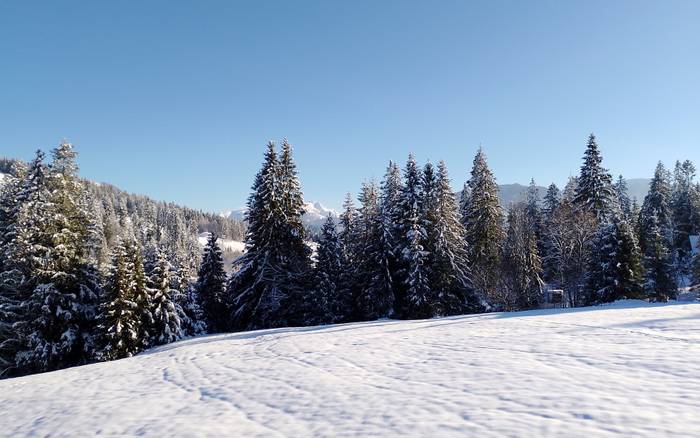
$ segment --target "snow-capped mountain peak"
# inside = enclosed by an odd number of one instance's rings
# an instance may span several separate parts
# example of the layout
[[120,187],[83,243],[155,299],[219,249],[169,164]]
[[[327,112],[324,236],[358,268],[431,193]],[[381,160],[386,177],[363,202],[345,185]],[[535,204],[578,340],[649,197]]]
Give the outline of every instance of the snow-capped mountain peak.
[[[329,216],[336,218],[340,215],[336,210],[325,207],[321,202],[306,202],[304,205],[305,214],[301,217],[304,224],[310,227],[320,227]],[[221,213],[222,216],[237,220],[243,220],[247,211],[245,207]]]

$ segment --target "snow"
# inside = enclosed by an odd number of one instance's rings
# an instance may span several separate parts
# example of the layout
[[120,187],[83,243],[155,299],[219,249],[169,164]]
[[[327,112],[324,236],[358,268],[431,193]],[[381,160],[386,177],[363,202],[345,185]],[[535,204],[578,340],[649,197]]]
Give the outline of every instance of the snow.
[[602,308],[554,309],[527,312],[465,316],[421,321],[382,321],[320,327],[281,329],[201,337],[170,344],[129,359],[0,381],[1,436],[295,436],[599,436],[699,436],[700,382],[700,304],[653,305],[630,301]]
[[[243,253],[245,250],[245,243],[241,241],[226,239],[219,239],[217,242],[220,248],[224,250],[229,250],[236,253]],[[198,242],[202,248],[206,246],[210,233],[205,232],[198,235]]]
[[[305,213],[302,217],[302,222],[307,226],[320,228],[326,220],[328,216],[333,216],[334,218],[338,218],[339,214],[336,210],[326,207],[319,202],[306,202],[304,206]],[[222,213],[222,216],[237,220],[243,220],[247,211],[247,208],[241,208],[234,210]]]
[[7,175],[4,173],[0,172],[0,187],[3,184],[4,180],[5,179]]

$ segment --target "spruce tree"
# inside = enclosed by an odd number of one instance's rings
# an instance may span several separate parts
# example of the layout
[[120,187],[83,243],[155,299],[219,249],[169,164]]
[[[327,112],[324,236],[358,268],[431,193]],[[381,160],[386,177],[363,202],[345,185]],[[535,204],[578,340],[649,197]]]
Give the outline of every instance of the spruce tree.
[[342,288],[344,292],[342,296],[346,298],[343,309],[338,308],[335,315],[343,321],[349,321],[357,318],[355,304],[355,299],[359,293],[358,289],[360,280],[357,276],[357,269],[358,263],[361,258],[358,242],[358,214],[351,194],[347,192],[343,205],[343,210],[340,216],[339,221],[340,229],[338,235],[341,248],[343,271],[341,282]]
[[393,249],[389,246],[393,240],[387,223],[380,210],[378,190],[374,182],[363,184],[359,198],[361,205],[358,218],[356,231],[357,241],[357,267],[354,272],[355,282],[357,286],[357,295],[355,301],[357,317],[362,320],[371,320],[391,315],[394,305],[393,277],[390,270],[392,261]]
[[630,223],[633,221],[632,212],[632,202],[628,194],[628,190],[627,183],[623,176],[619,175],[617,180],[614,185],[614,189],[617,203],[622,214],[624,219]]
[[204,249],[202,261],[198,273],[198,278],[195,287],[196,294],[202,313],[203,319],[210,333],[224,332],[230,328],[230,310],[225,288],[226,276],[223,263],[222,252],[217,242],[219,237],[211,232]]
[[88,209],[87,195],[83,183],[77,175],[76,155],[71,144],[64,141],[52,153],[53,160],[43,178],[36,178],[38,174],[33,175],[29,184],[36,187],[28,189],[34,194],[27,198],[19,215],[17,241],[23,252],[24,276],[28,279],[23,286],[29,294],[23,306],[25,310],[24,319],[17,327],[22,343],[22,350],[17,355],[18,366],[28,371],[45,371],[85,363],[91,359],[93,347],[91,336],[94,328],[95,308],[100,292],[99,281],[90,260],[91,253],[94,247],[94,221]]
[[425,196],[423,189],[425,176],[421,174],[413,155],[410,155],[404,171],[404,182],[397,207],[396,254],[400,254],[400,267],[397,273],[401,285],[397,290],[397,314],[403,318],[423,318],[430,317],[433,313],[433,300],[428,281],[428,275],[426,263],[429,255],[425,248],[427,237],[425,227],[425,211],[423,207]]
[[547,283],[556,281],[556,263],[555,244],[551,230],[557,211],[561,203],[561,194],[556,184],[552,183],[548,188],[543,200],[542,217],[543,224],[542,229],[542,240],[540,257],[542,262],[542,278]]
[[430,247],[430,260],[429,283],[434,296],[434,315],[450,315],[473,312],[482,310],[481,304],[474,295],[469,277],[469,272],[465,231],[459,219],[457,200],[452,190],[448,173],[445,163],[441,160],[438,164],[438,169],[434,191],[434,200],[429,203],[433,206],[432,220],[427,223],[427,234]]
[[504,217],[503,212],[499,203],[498,188],[494,177],[486,162],[486,156],[481,148],[475,157],[469,182],[470,194],[469,201],[462,217],[462,223],[465,229],[472,282],[477,291],[485,298],[489,299],[495,296],[499,275],[501,245],[504,239],[504,232],[503,227]]
[[99,322],[98,329],[102,346],[100,357],[105,360],[110,360],[128,357],[132,356],[143,350],[145,346],[142,337],[144,321],[142,317],[140,305],[136,302],[135,284],[134,279],[135,261],[132,257],[133,253],[128,242],[120,241],[117,246],[113,249],[111,257],[111,269],[107,278],[104,300],[100,308]]
[[343,275],[342,248],[336,230],[334,218],[329,215],[325,222],[321,231],[321,237],[317,251],[317,260],[313,276],[314,292],[307,301],[307,310],[305,320],[308,324],[330,323],[343,321],[348,313],[348,307],[351,303],[347,296],[347,292],[342,285]]
[[160,345],[170,343],[182,338],[181,319],[174,298],[176,291],[171,287],[172,283],[171,273],[172,267],[168,260],[166,252],[162,248],[158,248],[153,257],[150,270],[148,273],[148,284],[150,295],[150,311],[153,321],[150,332],[151,345]]
[[590,243],[591,247],[587,274],[588,304],[597,304],[611,302],[622,299],[643,298],[641,255],[632,228],[622,215],[622,212],[617,212],[611,220],[600,225],[598,231]]
[[582,165],[578,183],[573,200],[574,204],[585,210],[594,212],[597,218],[600,220],[607,216],[611,211],[614,200],[614,195],[612,187],[612,178],[608,171],[602,167],[602,156],[600,152],[594,135],[590,133],[586,151],[584,155],[584,164]]
[[310,251],[303,241],[305,233],[301,223],[303,204],[290,148],[284,147],[282,161],[278,159],[274,144],[270,141],[261,171],[257,175],[248,201],[246,247],[246,253],[234,262],[234,272],[228,284],[228,292],[233,299],[232,323],[234,329],[241,330],[284,326],[293,323],[301,323],[302,317],[299,313],[304,298],[303,291],[310,264]]
[[15,162],[12,166],[11,171],[0,188],[0,378],[11,373],[14,369],[17,350],[19,346],[19,341],[14,324],[20,320],[22,301],[23,297],[19,288],[22,279],[20,275],[19,266],[12,257],[11,245],[16,234],[17,226],[17,219],[23,200],[22,194],[27,172],[26,166],[19,162]]
[[665,301],[670,297],[675,297],[677,288],[673,253],[673,213],[671,209],[671,194],[670,175],[660,161],[657,166],[647,194],[642,205],[639,217],[639,237],[645,271],[645,290],[649,298],[660,301]]
[[674,172],[674,178],[670,203],[670,207],[672,211],[673,237],[672,248],[674,259],[676,274],[679,281],[685,281],[689,273],[692,255],[692,251],[689,236],[698,231],[697,225],[694,220],[693,190],[694,190],[693,180],[695,175],[695,167],[688,159],[682,163],[677,160]]
[[675,281],[674,273],[673,256],[669,249],[668,234],[661,225],[662,221],[654,213],[651,216],[644,219],[644,232],[645,246],[643,254],[643,262],[645,270],[644,281],[644,290],[647,297],[652,301],[665,302],[671,299],[675,299],[677,294],[677,285]]

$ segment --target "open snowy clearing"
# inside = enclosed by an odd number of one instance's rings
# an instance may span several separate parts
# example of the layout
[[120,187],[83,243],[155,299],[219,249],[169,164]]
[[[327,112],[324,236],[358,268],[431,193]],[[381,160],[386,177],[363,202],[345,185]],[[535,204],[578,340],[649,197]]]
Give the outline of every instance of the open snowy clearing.
[[521,436],[700,435],[700,304],[651,305],[625,301],[609,307],[494,314],[419,321],[385,321],[299,329],[283,329],[203,337],[165,346],[126,360],[80,367],[41,375],[0,381],[1,435],[6,436],[294,436],[412,435],[417,436]]

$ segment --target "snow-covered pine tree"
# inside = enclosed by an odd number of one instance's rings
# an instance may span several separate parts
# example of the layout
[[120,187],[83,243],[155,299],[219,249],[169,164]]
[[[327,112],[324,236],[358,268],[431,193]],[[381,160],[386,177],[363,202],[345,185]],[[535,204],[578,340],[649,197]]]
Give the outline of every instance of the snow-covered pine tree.
[[675,299],[677,295],[677,285],[675,281],[673,259],[672,253],[669,248],[668,233],[661,225],[662,222],[653,212],[650,217],[644,217],[644,232],[645,246],[643,254],[643,262],[645,270],[644,281],[644,290],[647,297],[652,301],[665,302],[671,299]]
[[77,176],[76,154],[71,145],[64,141],[52,153],[53,160],[44,177],[37,177],[42,171],[30,176],[29,185],[34,185],[20,212],[18,224],[17,242],[22,249],[23,272],[27,280],[23,286],[29,292],[23,305],[24,311],[23,320],[17,327],[22,343],[22,350],[17,355],[17,365],[25,371],[46,371],[88,362],[93,354],[92,334],[97,301],[101,293],[96,269],[92,266],[90,258],[95,242],[93,219],[89,211],[86,191],[82,181]]
[[341,245],[343,249],[344,256],[348,263],[352,263],[355,252],[353,248],[356,236],[357,216],[357,211],[351,194],[347,192],[343,205],[343,211],[340,216],[340,228],[339,237]]
[[687,160],[682,163],[677,161],[675,167],[670,205],[672,212],[673,236],[672,248],[677,279],[679,284],[685,283],[689,275],[692,255],[692,250],[689,236],[698,232],[697,224],[693,220],[694,212],[693,197],[695,168],[691,161]]
[[383,304],[378,307],[383,308],[387,313],[380,316],[389,316],[395,313],[397,278],[400,255],[395,252],[397,244],[396,239],[396,227],[398,222],[398,207],[400,202],[402,190],[401,171],[397,163],[390,161],[387,168],[386,173],[381,185],[379,198],[378,213],[376,220],[374,232],[374,249],[373,256],[375,269],[373,273],[372,283],[374,288],[374,295],[382,298],[378,300]]
[[467,215],[470,208],[469,204],[471,195],[471,189],[469,185],[469,181],[465,181],[462,190],[460,194],[459,207],[459,215],[460,219],[465,218]]
[[359,284],[359,280],[356,275],[358,260],[360,259],[359,248],[357,240],[358,232],[358,214],[351,194],[347,192],[343,204],[343,210],[340,216],[339,221],[340,229],[338,233],[339,241],[341,246],[343,270],[342,278],[341,282],[344,292],[343,296],[347,298],[346,307],[342,311],[343,321],[347,321],[356,319],[355,299],[359,293],[358,288]]
[[329,215],[325,222],[321,231],[321,236],[317,251],[317,261],[314,270],[314,279],[313,283],[315,286],[306,303],[306,310],[305,321],[310,325],[343,321],[346,317],[351,300],[346,295],[347,291],[343,289],[342,282],[343,277],[342,248],[336,230],[334,218]]
[[528,204],[517,204],[510,208],[508,214],[508,226],[503,247],[502,264],[500,284],[497,294],[496,306],[504,310],[524,310],[537,308],[542,300],[542,290],[543,282],[541,278],[541,261],[537,251],[537,242],[535,230],[528,216]]
[[628,194],[628,188],[627,183],[623,176],[619,174],[618,178],[613,187],[614,191],[615,191],[616,201],[622,214],[624,219],[629,223],[633,223],[632,210],[632,202]]
[[561,201],[561,193],[559,189],[555,183],[551,183],[548,188],[543,200],[543,213],[545,221],[549,220],[559,205]]
[[638,299],[643,297],[641,256],[633,229],[626,220],[622,211],[618,211],[607,221],[600,224],[596,234],[590,243],[590,255],[586,277],[586,284],[589,304],[597,304],[611,302],[622,299]]
[[611,211],[615,196],[612,187],[612,178],[606,169],[602,167],[602,156],[598,147],[594,134],[590,134],[586,150],[584,156],[584,162],[582,166],[577,186],[573,200],[575,205],[585,210],[594,212],[598,220],[605,218]]
[[150,347],[152,338],[151,331],[154,325],[154,319],[151,310],[153,306],[150,293],[147,282],[148,281],[145,270],[143,254],[138,242],[135,240],[129,240],[126,245],[127,259],[129,263],[131,278],[131,296],[136,306],[135,311],[141,322],[139,326],[138,338],[142,349],[146,349]]
[[180,316],[181,326],[184,337],[188,337],[195,336],[207,333],[207,329],[202,310],[199,304],[199,298],[196,289],[196,284],[192,282],[186,269],[182,268],[177,268],[173,282],[173,290],[177,291],[174,300]]
[[444,162],[440,160],[434,186],[432,200],[427,203],[432,206],[433,212],[425,215],[431,219],[426,222],[427,234],[430,250],[430,260],[429,283],[435,302],[433,306],[434,314],[442,316],[482,311],[482,306],[473,292],[469,278],[469,272],[465,231],[460,221],[456,197],[452,190],[447,168]]
[[226,331],[230,329],[230,310],[225,287],[226,277],[221,250],[217,242],[219,237],[212,233],[209,236],[203,252],[202,262],[199,268],[197,281],[195,287],[196,295],[199,300],[198,304],[202,312],[203,318],[210,333],[217,333]]
[[672,189],[670,183],[670,175],[660,161],[657,166],[648,191],[641,208],[638,225],[640,246],[643,257],[643,264],[646,272],[645,279],[645,290],[650,298],[664,302],[669,297],[675,297],[677,288],[673,254],[673,224],[671,204]]
[[551,228],[554,218],[561,202],[561,194],[556,184],[552,183],[549,186],[543,200],[542,217],[543,224],[542,229],[542,246],[540,256],[542,263],[542,279],[547,283],[556,282],[556,258],[554,252],[554,242],[552,241]]
[[425,248],[427,237],[425,227],[425,211],[422,207],[425,197],[433,197],[430,193],[426,196],[423,189],[425,176],[419,169],[413,155],[409,156],[404,172],[404,181],[397,209],[396,254],[401,255],[400,268],[397,274],[401,286],[397,288],[397,302],[396,308],[398,316],[405,318],[426,318],[432,316],[434,301],[428,280],[428,267],[426,263],[429,255]]
[[302,222],[302,217],[305,213],[303,196],[295,164],[292,155],[292,148],[285,137],[283,141],[279,168],[280,172],[279,185],[280,194],[282,201],[282,211],[286,219],[286,233],[289,237],[286,242],[285,249],[289,254],[286,261],[289,265],[292,275],[290,282],[304,282],[304,278],[296,278],[299,274],[303,275],[307,274],[310,268],[310,259],[311,251],[305,241],[306,237],[306,231]]
[[298,313],[300,301],[303,297],[303,285],[310,263],[309,250],[304,241],[304,231],[300,219],[304,205],[299,205],[300,193],[284,193],[283,190],[299,191],[298,181],[289,148],[283,150],[282,165],[278,159],[274,144],[270,141],[261,172],[257,175],[248,201],[246,247],[246,253],[235,261],[233,274],[228,284],[228,292],[233,299],[232,323],[234,329],[241,330],[284,326],[302,319]]
[[150,296],[150,311],[153,321],[149,331],[151,345],[161,345],[176,341],[183,336],[181,325],[180,315],[173,298],[176,292],[172,287],[172,268],[164,248],[157,248],[149,263],[150,269],[147,273],[148,277],[148,285]]
[[20,162],[15,162],[11,168],[11,172],[7,177],[0,189],[0,378],[11,373],[14,369],[16,352],[19,346],[19,341],[16,330],[13,326],[19,320],[21,313],[22,296],[19,287],[21,280],[19,267],[12,256],[11,244],[16,233],[17,219],[23,201],[22,194],[27,172],[27,168]]
[[132,253],[130,248],[131,244],[121,240],[112,251],[111,262],[111,268],[106,281],[105,292],[98,319],[99,340],[103,344],[99,357],[104,360],[110,360],[133,356],[144,349],[144,341],[141,337],[143,332],[142,327],[144,323],[139,305],[135,302],[134,261],[131,257]]
[[531,228],[534,233],[536,242],[538,255],[541,257],[545,252],[544,229],[544,220],[539,192],[539,190],[533,177],[531,181],[526,193],[525,208],[525,218],[529,227]]
[[504,216],[499,201],[499,190],[494,177],[487,164],[485,153],[480,148],[475,157],[469,182],[470,194],[468,205],[462,217],[462,223],[466,231],[466,237],[472,282],[477,292],[485,299],[490,299],[495,295],[499,276],[501,246],[504,239],[504,232],[503,228]]
[[[357,291],[355,302],[357,319],[370,320],[390,316],[394,306],[394,284],[391,269],[394,263],[393,256],[393,249],[390,245],[393,241],[392,226],[388,218],[381,215],[386,214],[391,214],[390,210],[382,212],[383,207],[391,208],[387,205],[380,207],[378,189],[374,182],[363,183],[359,198],[361,205],[359,211],[357,231],[358,245],[357,268],[355,272]],[[397,196],[386,191],[397,190],[396,186],[389,189],[385,180],[382,196]],[[389,168],[387,177],[392,178],[393,169]]]

